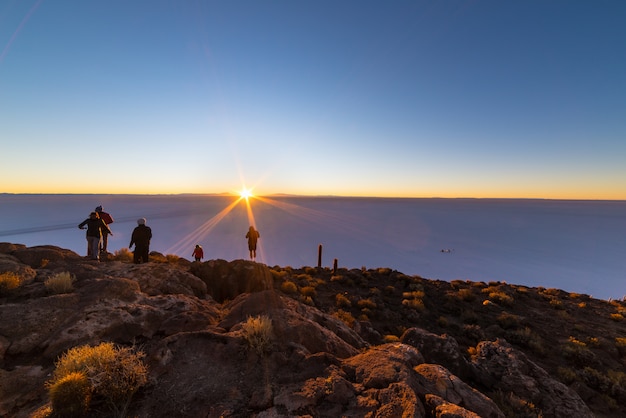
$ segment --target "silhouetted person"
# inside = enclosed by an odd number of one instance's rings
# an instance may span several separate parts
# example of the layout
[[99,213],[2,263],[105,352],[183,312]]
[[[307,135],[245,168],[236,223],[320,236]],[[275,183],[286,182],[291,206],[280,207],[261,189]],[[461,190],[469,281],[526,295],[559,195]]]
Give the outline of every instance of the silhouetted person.
[[99,253],[100,241],[104,231],[107,233],[112,235],[111,231],[103,220],[98,215],[96,212],[91,212],[89,217],[78,225],[78,229],[87,229],[86,236],[88,245],[87,252],[87,256],[94,260],[99,260]]
[[204,256],[202,247],[200,245],[196,245],[192,254],[193,258],[194,256],[195,261],[201,261],[201,260]]
[[257,241],[260,237],[260,235],[258,231],[252,226],[250,226],[249,230],[246,235],[246,237],[248,240],[248,246],[250,253],[250,257],[253,261],[256,257],[256,253]]
[[[95,208],[95,210],[99,216],[104,222],[107,226],[114,222],[112,216],[108,213],[103,211],[102,205]],[[100,252],[107,252],[108,242],[108,238],[109,232],[103,229],[102,234],[102,238],[100,248]]]
[[133,253],[133,263],[138,264],[144,262],[148,262],[149,250],[150,241],[152,237],[152,232],[150,227],[146,226],[146,218],[141,218],[137,220],[138,226],[133,230],[129,246],[129,250],[135,244],[135,250]]

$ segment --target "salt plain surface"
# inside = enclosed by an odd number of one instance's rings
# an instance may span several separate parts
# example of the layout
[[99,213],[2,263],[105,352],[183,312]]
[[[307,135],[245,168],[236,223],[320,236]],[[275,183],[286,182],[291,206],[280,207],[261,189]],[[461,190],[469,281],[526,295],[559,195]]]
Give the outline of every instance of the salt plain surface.
[[261,233],[257,261],[270,265],[299,267],[317,265],[318,244],[323,246],[323,265],[330,267],[336,257],[340,267],[355,268],[389,267],[406,274],[441,280],[504,281],[514,284],[560,288],[572,292],[585,293],[601,299],[622,298],[626,293],[626,201],[586,201],[467,199],[405,199],[272,196],[264,199],[250,199],[250,211],[243,200],[230,207],[238,198],[216,195],[22,195],[0,194],[0,242],[22,243],[29,246],[54,245],[70,249],[82,255],[86,253],[85,233],[76,227],[99,204],[115,218],[108,247],[111,252],[127,246],[137,218],[145,217],[153,231],[152,250],[167,254],[175,254],[190,259],[194,244],[203,245],[206,259],[244,259],[248,257],[245,233],[252,222]]

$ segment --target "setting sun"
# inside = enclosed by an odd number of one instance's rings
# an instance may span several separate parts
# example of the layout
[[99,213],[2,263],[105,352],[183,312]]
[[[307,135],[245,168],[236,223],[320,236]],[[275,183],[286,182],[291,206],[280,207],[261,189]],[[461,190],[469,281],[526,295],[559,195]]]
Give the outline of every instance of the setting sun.
[[248,188],[243,188],[239,193],[241,198],[249,199],[247,198],[252,197],[253,197],[252,191],[247,189]]

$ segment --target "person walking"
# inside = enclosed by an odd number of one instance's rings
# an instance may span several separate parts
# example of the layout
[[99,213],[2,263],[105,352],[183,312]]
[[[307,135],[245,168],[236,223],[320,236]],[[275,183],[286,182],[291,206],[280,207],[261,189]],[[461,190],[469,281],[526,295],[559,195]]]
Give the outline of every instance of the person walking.
[[195,259],[195,261],[199,262],[204,256],[202,247],[198,244],[195,247],[193,252],[192,255]]
[[149,247],[152,236],[152,232],[150,227],[146,226],[146,218],[141,218],[137,220],[138,226],[134,228],[131,236],[131,240],[129,246],[129,250],[135,244],[135,249],[133,253],[133,262],[136,264],[149,261]]
[[87,252],[87,256],[94,260],[99,260],[99,255],[100,241],[104,230],[107,233],[112,235],[111,231],[104,221],[98,216],[97,212],[91,212],[89,218],[86,219],[78,225],[78,229],[87,229],[86,236],[88,245]]
[[[114,222],[112,216],[108,213],[103,211],[103,207],[100,205],[95,208],[96,213],[99,215],[100,219],[102,219],[107,226]],[[107,253],[108,242],[108,238],[109,232],[103,229],[102,234],[102,238],[100,248],[100,253]]]
[[250,254],[250,258],[253,260],[257,259],[256,258],[256,253],[257,241],[260,237],[260,233],[252,226],[250,226],[248,231],[246,235],[246,237],[248,240],[248,246]]

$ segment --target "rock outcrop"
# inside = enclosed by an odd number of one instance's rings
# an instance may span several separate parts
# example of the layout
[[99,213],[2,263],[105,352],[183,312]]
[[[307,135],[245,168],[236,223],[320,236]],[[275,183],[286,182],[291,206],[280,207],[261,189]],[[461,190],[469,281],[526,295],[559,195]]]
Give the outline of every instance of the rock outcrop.
[[[241,260],[184,264],[152,263],[136,265],[116,261],[93,263],[69,251],[49,246],[32,248],[0,243],[0,272],[16,272],[22,279],[22,286],[0,297],[0,416],[28,417],[48,403],[45,385],[57,358],[71,347],[108,341],[142,349],[149,372],[149,383],[136,395],[130,407],[130,417],[285,417],[300,416],[323,417],[505,417],[496,403],[480,390],[512,392],[533,402],[547,416],[593,416],[575,391],[549,377],[545,371],[502,340],[479,342],[474,356],[469,360],[454,338],[417,328],[407,329],[400,341],[372,346],[364,337],[378,333],[370,328],[362,335],[344,321],[274,289],[269,267]],[[262,351],[250,349],[244,329],[247,319],[260,316],[270,319],[272,326],[271,344]],[[43,282],[57,272],[68,271],[76,277],[74,292],[54,295],[47,291]]]

